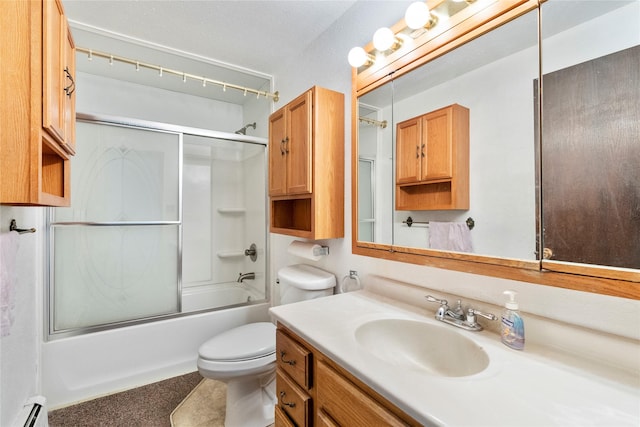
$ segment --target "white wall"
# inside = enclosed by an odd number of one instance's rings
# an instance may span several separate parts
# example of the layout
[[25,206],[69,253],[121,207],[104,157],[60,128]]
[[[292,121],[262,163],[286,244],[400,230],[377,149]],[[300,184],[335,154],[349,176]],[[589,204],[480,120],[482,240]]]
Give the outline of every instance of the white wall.
[[[42,300],[41,295],[43,234],[41,208],[2,207],[0,209],[0,233],[8,233],[11,219],[16,219],[19,228],[36,228],[36,233],[21,234],[18,238],[18,248],[14,265],[5,265],[9,269],[15,267],[14,307],[11,311],[14,320],[10,328],[3,328],[0,342],[0,426],[12,426],[14,419],[28,398],[40,392],[40,338],[42,334]],[[4,266],[6,259],[1,259],[0,264]],[[11,301],[2,300],[3,305]]]
[[[350,270],[357,270],[365,282],[368,275],[377,275],[501,306],[503,299],[502,291],[506,289],[518,290],[521,309],[525,312],[638,340],[640,336],[640,301],[631,300],[546,286],[395,262],[353,255],[351,251],[351,197],[350,184],[351,164],[351,133],[347,130],[345,144],[345,238],[325,241],[330,248],[330,255],[318,262],[305,260],[286,254],[286,248],[293,239],[282,235],[271,234],[272,274],[285,265],[300,262],[316,265],[334,273],[340,281]],[[346,59],[350,47],[366,45],[378,27],[391,24],[400,19],[403,6],[382,4],[378,5],[367,2],[358,2],[341,17],[337,24],[324,34],[309,47],[302,58],[296,58],[296,67],[286,66],[274,73],[276,85],[282,96],[282,102],[286,103],[302,91],[315,84],[349,94],[351,90],[351,73]],[[620,11],[612,19],[614,23],[621,19],[638,17],[638,2]],[[349,95],[345,99],[345,129],[351,130],[351,101]],[[582,37],[595,38],[602,36],[601,31],[594,31]],[[373,6],[376,10],[376,17],[371,16]],[[611,28],[614,24],[600,28]]]

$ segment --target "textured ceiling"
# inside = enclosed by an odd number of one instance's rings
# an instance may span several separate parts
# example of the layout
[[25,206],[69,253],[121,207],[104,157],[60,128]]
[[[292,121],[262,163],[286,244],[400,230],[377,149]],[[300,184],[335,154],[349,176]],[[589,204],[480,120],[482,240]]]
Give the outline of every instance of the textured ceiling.
[[268,0],[258,1],[244,0],[228,1],[214,0],[188,1],[174,0],[170,1],[142,0],[113,1],[99,0],[63,0],[65,10],[72,23],[78,23],[175,49],[261,72],[271,74],[290,58],[295,57],[339,18],[355,1],[350,0],[330,1],[274,1]]

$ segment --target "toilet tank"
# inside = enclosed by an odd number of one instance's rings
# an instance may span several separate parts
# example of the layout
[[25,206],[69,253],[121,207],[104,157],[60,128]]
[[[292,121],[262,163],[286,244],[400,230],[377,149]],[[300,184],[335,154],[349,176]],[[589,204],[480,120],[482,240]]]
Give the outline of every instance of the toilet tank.
[[308,300],[333,294],[333,290],[336,284],[336,279],[333,274],[315,267],[303,264],[299,264],[285,267],[279,270],[277,275],[280,288],[280,304],[286,304],[301,301]]

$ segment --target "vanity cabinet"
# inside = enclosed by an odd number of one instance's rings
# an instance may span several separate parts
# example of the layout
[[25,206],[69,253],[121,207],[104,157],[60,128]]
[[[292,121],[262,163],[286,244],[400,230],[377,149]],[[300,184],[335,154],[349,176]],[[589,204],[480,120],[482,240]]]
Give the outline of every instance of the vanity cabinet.
[[396,210],[461,210],[469,208],[469,109],[458,104],[454,104],[399,123],[396,127]]
[[271,207],[270,232],[314,239],[340,238],[344,235],[344,94],[315,86],[272,114],[269,119],[269,192]]
[[276,406],[275,426],[324,426],[328,427],[345,426],[419,426],[420,424],[389,402],[322,353],[284,326],[278,325],[276,336],[276,351],[277,361],[276,386],[278,402]]
[[0,39],[0,51],[3,63],[0,79],[0,89],[3,95],[2,110],[0,117],[0,203],[16,205],[43,206],[68,206],[70,202],[70,158],[75,152],[75,48],[61,1],[57,0],[38,1],[6,1],[1,4],[0,22],[3,29]]

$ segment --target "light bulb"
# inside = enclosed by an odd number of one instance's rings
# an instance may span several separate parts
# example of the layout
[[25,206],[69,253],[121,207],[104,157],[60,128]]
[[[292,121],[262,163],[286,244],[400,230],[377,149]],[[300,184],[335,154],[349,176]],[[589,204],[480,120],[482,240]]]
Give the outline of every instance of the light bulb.
[[358,68],[368,63],[373,63],[372,55],[368,54],[362,47],[353,47],[349,52],[348,57],[348,61],[351,66],[355,68]]
[[423,2],[413,2],[407,9],[405,15],[405,21],[408,27],[413,30],[423,28],[428,21],[429,17],[429,10],[427,5]]
[[373,36],[373,43],[375,48],[379,51],[383,52],[389,50],[398,42],[392,30],[386,27],[382,27],[375,32]]
[[430,13],[428,6],[423,2],[418,1],[411,4],[407,9],[405,15],[405,22],[410,29],[415,30],[424,28],[429,29],[433,28],[437,22],[437,17]]

